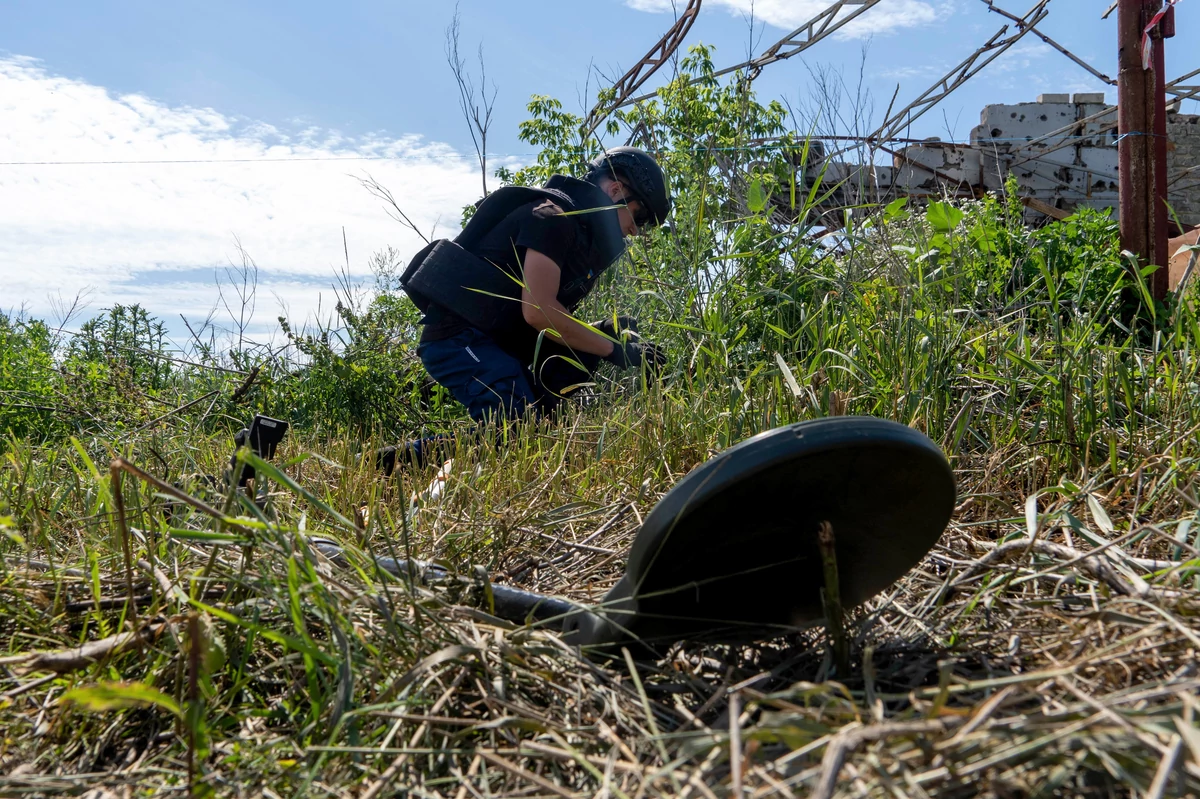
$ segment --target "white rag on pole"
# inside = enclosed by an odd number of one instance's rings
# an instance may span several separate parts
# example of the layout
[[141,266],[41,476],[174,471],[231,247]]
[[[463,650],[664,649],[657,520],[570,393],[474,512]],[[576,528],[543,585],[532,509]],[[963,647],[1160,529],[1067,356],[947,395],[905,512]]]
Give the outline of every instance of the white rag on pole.
[[1143,31],[1142,44],[1142,61],[1144,69],[1150,69],[1151,65],[1152,51],[1152,46],[1151,33],[1165,15],[1169,9],[1177,4],[1178,0],[1166,0],[1165,5],[1152,18]]

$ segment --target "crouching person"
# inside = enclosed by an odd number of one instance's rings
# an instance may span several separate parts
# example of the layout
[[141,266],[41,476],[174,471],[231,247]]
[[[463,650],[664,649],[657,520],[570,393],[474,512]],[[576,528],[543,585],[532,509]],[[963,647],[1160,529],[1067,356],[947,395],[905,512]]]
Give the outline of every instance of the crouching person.
[[[416,255],[403,274],[400,283],[424,315],[418,353],[428,373],[466,407],[474,422],[516,418],[528,412],[541,416],[553,412],[563,400],[588,381],[602,359],[624,369],[643,367],[657,373],[665,364],[665,356],[651,344],[641,341],[631,320],[607,321],[589,327],[574,320],[570,314],[592,290],[599,278],[625,251],[626,239],[663,222],[671,207],[664,176],[655,159],[636,147],[618,147],[596,158],[582,180],[556,174],[543,188],[503,187],[483,200],[462,232],[452,241],[436,240]],[[379,451],[379,465],[389,474],[398,460],[421,464],[447,443],[446,438],[422,439]]]

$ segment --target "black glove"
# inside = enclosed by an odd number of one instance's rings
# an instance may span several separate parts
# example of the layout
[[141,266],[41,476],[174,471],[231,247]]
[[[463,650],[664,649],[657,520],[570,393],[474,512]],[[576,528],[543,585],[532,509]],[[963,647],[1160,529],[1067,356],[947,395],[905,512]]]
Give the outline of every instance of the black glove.
[[614,326],[614,320],[610,317],[595,323],[591,326],[604,335],[613,339],[621,340],[623,334],[628,334],[633,338],[638,338],[638,321],[631,317],[622,316],[617,318]]
[[602,358],[622,369],[645,367],[653,374],[658,375],[667,364],[667,357],[663,351],[650,342],[628,341],[623,343],[619,342],[614,345],[613,352]]

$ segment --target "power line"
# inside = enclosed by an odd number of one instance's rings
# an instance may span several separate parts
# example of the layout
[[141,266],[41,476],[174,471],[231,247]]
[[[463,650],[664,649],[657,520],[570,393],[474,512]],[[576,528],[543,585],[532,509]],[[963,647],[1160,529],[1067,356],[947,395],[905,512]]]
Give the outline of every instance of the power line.
[[153,165],[186,164],[241,163],[356,161],[415,160],[464,159],[469,157],[464,154],[455,153],[436,155],[429,154],[415,155],[363,156],[311,156],[248,158],[177,159],[83,160],[8,161],[0,162],[0,166],[96,165]]
[[[357,156],[187,159],[156,159],[144,160],[132,159],[32,161],[2,161],[0,166],[83,166],[106,165],[180,165],[256,163],[319,162],[348,161],[433,160],[456,158],[474,160],[473,156],[461,154],[440,156]],[[1030,137],[982,137],[976,141],[959,141],[930,138],[827,135],[800,136],[790,143],[774,139],[733,146],[708,146],[685,148],[675,148],[675,152],[752,152],[775,148],[801,147],[806,138],[811,140],[874,143],[886,142],[908,144],[967,146],[1005,142],[1026,144],[1031,142]],[[1048,136],[1043,139],[1059,142],[1097,138],[1099,134]],[[537,152],[521,153],[491,153],[486,157],[495,159],[536,157]],[[579,150],[581,157],[590,156],[592,152]]]

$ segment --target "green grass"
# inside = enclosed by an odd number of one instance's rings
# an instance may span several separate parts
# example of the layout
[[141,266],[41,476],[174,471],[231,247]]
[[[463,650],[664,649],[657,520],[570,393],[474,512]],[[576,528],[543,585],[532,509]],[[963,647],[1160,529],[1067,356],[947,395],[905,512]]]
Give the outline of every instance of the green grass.
[[[930,228],[917,216],[854,242],[855,275],[845,276],[846,255],[810,262],[767,291],[729,280],[710,293],[701,314],[684,315],[685,295],[634,298],[674,357],[663,388],[604,383],[591,404],[554,421],[518,426],[497,446],[461,443],[441,501],[421,500],[434,469],[383,480],[354,456],[382,442],[344,431],[299,428],[280,450],[266,508],[185,480],[183,489],[216,513],[180,504],[131,474],[122,473],[123,527],[109,464],[119,456],[162,478],[219,470],[228,456],[226,435],[183,414],[132,435],[93,431],[85,441],[11,439],[0,478],[5,538],[1,551],[0,792],[31,795],[131,788],[136,795],[182,789],[226,795],[595,795],[727,796],[734,782],[753,795],[1058,795],[1178,795],[1200,789],[1195,660],[1200,547],[1197,525],[1198,329],[1190,309],[1103,313],[1131,290],[1118,261],[1082,267],[1083,277],[1046,262],[1051,246],[1032,240],[1012,268],[1019,279],[989,286],[972,269],[999,256],[956,228],[937,257],[928,259]],[[625,551],[656,498],[712,453],[769,427],[832,413],[861,413],[895,419],[928,433],[951,457],[959,483],[959,508],[943,539],[915,571],[850,619],[852,672],[835,676],[819,629],[745,648],[681,645],[667,660],[629,670],[584,660],[548,631],[489,618],[475,568],[500,582],[595,603],[620,575]],[[452,585],[430,590],[383,579],[368,558],[372,554],[437,560],[464,576]],[[139,629],[144,639],[88,665],[30,658]],[[351,548],[353,569],[334,568],[307,543],[313,534],[336,538]],[[1084,276],[1111,282],[1092,294]]]
[[[657,141],[677,198],[673,230],[644,238],[578,313],[588,319],[630,312],[673,359],[661,388],[603,374],[591,400],[556,419],[460,439],[439,501],[424,496],[436,467],[384,480],[357,456],[416,431],[463,431],[461,409],[425,381],[413,354],[416,311],[395,293],[395,252],[376,257],[377,292],[339,305],[339,327],[300,331],[283,322],[287,351],[246,344],[230,353],[203,330],[188,353],[167,352],[155,323],[137,308],[110,311],[70,342],[54,341],[50,326],[0,316],[0,426],[4,431],[0,500],[0,795],[84,794],[522,796],[1162,796],[1200,793],[1196,611],[1200,605],[1200,445],[1200,318],[1188,303],[1156,303],[1119,253],[1115,223],[1094,211],[1030,231],[1015,193],[964,204],[895,202],[847,216],[836,240],[819,239],[820,186],[795,185],[811,150],[803,140],[767,147],[746,143],[783,132],[784,107],[758,105],[744,83],[718,85],[705,47],[681,60],[682,80],[619,119]],[[944,536],[915,570],[848,618],[850,673],[839,673],[819,628],[743,647],[679,645],[657,664],[596,663],[565,646],[553,631],[491,618],[484,579],[595,603],[622,574],[625,552],[657,499],[711,454],[776,425],[841,413],[887,417],[925,432],[948,454],[958,481],[958,508]],[[271,491],[264,508],[192,477],[226,468],[230,435],[255,411],[288,419],[294,425],[273,466],[257,464]],[[592,143],[570,140],[578,121],[549,98],[535,98],[522,135],[543,149],[536,164],[508,177],[525,183],[576,165]],[[389,580],[373,566],[373,554],[439,562],[458,576],[434,588]],[[345,543],[351,567],[335,567],[309,544],[314,535]]]

